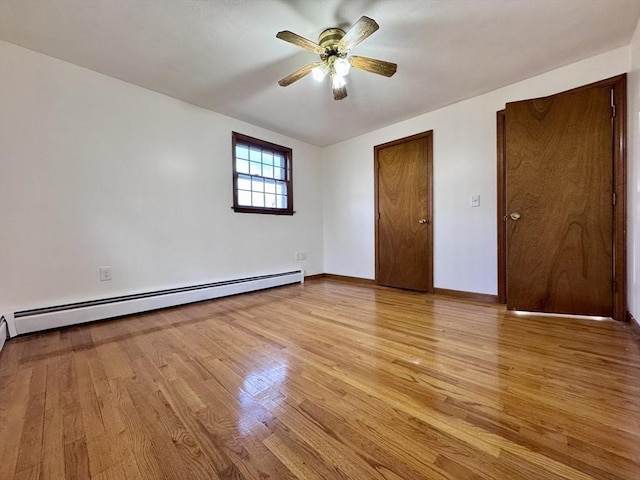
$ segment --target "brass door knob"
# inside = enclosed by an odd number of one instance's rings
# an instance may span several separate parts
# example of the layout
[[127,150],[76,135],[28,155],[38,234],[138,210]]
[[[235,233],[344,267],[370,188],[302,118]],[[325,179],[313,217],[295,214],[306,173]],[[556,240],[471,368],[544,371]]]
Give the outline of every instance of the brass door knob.
[[518,212],[514,212],[510,214],[510,218],[515,221],[516,221],[521,217],[519,213]]
[[424,224],[427,223],[427,219],[423,218],[424,219],[420,219],[419,222],[420,224]]

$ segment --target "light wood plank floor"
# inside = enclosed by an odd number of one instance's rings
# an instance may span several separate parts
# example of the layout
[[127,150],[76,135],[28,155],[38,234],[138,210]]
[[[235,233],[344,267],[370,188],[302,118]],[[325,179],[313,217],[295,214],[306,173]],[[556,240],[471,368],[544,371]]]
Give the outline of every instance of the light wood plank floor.
[[10,340],[0,355],[0,479],[36,479],[388,479],[640,479],[640,348],[624,324],[549,317],[520,317],[505,312],[504,307],[463,302],[444,297],[321,280],[298,285],[61,330]]

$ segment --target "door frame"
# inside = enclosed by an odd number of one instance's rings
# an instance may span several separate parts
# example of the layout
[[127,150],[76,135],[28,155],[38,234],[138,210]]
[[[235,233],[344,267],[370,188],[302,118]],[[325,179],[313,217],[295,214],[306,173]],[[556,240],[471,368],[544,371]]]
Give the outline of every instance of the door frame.
[[433,161],[433,130],[430,130],[382,144],[374,146],[374,200],[375,232],[375,282],[379,286],[379,233],[378,235],[380,213],[379,210],[379,151],[383,149],[423,138],[427,138],[427,180],[429,189],[429,195],[427,199],[427,241],[429,268],[427,270],[427,288],[426,293],[434,293],[433,270]]
[[[627,111],[627,73],[562,92],[558,94],[572,93],[587,89],[611,87],[613,90],[612,107],[615,113],[613,121],[613,191],[615,198],[613,210],[613,266],[612,264],[614,290],[613,295],[613,319],[624,322],[626,315],[627,264],[626,237],[626,179]],[[497,256],[498,302],[506,305],[507,299],[506,282],[507,278],[506,263],[507,254],[506,233],[506,141],[505,135],[506,119],[505,110],[499,110],[496,115],[497,137]]]

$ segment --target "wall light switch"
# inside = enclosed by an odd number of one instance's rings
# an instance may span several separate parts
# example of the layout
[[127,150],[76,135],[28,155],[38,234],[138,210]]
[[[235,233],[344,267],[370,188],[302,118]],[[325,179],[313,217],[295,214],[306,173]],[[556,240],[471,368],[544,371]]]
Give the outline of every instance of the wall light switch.
[[470,198],[470,206],[473,207],[479,207],[480,205],[480,195],[472,195]]

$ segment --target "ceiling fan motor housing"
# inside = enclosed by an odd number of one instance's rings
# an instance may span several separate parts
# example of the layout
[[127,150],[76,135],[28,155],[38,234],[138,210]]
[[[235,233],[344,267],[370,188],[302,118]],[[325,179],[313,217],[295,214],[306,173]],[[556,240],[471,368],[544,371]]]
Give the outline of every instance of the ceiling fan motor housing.
[[347,54],[339,51],[338,46],[339,42],[345,36],[345,31],[339,28],[327,28],[319,36],[318,44],[325,50],[325,54],[320,56],[324,60],[332,56],[344,57]]

